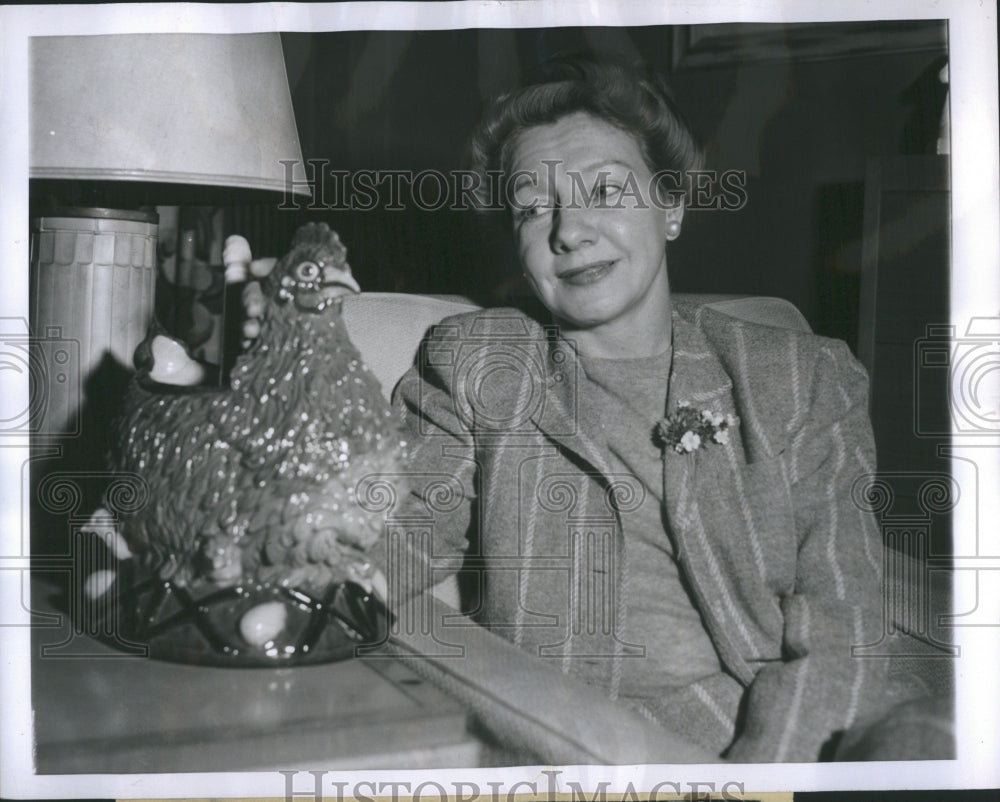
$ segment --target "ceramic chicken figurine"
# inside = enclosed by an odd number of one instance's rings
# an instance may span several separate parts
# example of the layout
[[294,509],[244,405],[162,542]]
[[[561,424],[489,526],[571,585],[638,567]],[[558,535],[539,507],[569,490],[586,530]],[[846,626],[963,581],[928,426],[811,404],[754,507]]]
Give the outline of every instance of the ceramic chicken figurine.
[[[183,347],[154,326],[135,354],[137,373],[125,399],[118,443],[112,454],[113,470],[136,474],[149,484],[149,504],[121,521],[119,532],[104,535],[119,556],[130,556],[171,588],[219,589],[255,585],[292,591],[316,600],[338,582],[366,583],[370,570],[366,552],[382,531],[383,521],[357,504],[357,482],[372,474],[399,474],[406,449],[401,427],[349,337],[341,317],[339,296],[359,291],[338,236],[324,224],[308,224],[297,231],[290,249],[264,283],[270,306],[257,339],[231,370],[228,388],[191,386],[201,378],[200,367],[189,358]],[[229,255],[244,250],[245,241],[227,249]],[[250,260],[249,246],[239,258]],[[244,631],[245,640],[254,641],[252,632]]]

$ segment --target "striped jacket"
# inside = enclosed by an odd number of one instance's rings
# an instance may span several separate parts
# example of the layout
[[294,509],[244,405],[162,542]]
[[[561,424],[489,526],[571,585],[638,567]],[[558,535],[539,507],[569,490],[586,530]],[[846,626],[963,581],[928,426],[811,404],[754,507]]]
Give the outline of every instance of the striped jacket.
[[[663,449],[663,514],[676,558],[724,670],[653,700],[621,700],[678,734],[739,762],[812,761],[830,737],[884,704],[884,661],[851,658],[851,646],[877,642],[882,627],[880,538],[872,517],[852,502],[852,483],[874,469],[874,445],[867,413],[867,376],[841,341],[739,321],[712,310],[675,308],[667,409],[682,401],[740,419],[727,444],[708,444],[687,455]],[[407,533],[391,575],[415,587],[431,584],[467,562],[482,568],[477,620],[540,658],[618,698],[624,661],[644,657],[642,638],[629,627],[629,607],[643,592],[629,583],[623,513],[643,499],[633,477],[613,473],[583,424],[588,404],[578,393],[579,365],[573,348],[555,331],[514,310],[485,310],[446,319],[432,330],[396,393],[415,435],[413,491],[396,516]]]

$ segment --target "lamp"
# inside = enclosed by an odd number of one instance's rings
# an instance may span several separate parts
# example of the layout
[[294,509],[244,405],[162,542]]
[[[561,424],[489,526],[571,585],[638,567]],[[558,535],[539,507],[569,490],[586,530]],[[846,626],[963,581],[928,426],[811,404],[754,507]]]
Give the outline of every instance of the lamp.
[[[279,34],[236,35],[145,34],[33,38],[30,44],[30,170],[33,202],[44,194],[56,199],[33,218],[31,304],[33,334],[69,343],[64,360],[79,347],[79,366],[63,361],[33,387],[34,433],[42,435],[72,433],[79,408],[86,400],[80,389],[107,355],[126,369],[151,320],[155,285],[157,221],[152,208],[158,204],[237,202],[281,192],[308,195]],[[59,208],[68,202],[78,206],[122,205],[132,208]]]

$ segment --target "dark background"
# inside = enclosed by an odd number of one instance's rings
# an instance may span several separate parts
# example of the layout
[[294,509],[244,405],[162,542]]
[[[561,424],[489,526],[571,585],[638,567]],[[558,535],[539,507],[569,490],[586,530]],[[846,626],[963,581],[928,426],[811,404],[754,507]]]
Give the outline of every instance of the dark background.
[[[465,149],[486,98],[517,83],[521,75],[554,52],[595,51],[641,58],[667,77],[677,99],[707,151],[709,168],[745,170],[749,203],[737,212],[701,211],[687,214],[682,236],[669,250],[671,280],[674,291],[764,294],[792,300],[817,332],[856,342],[865,170],[872,159],[900,154],[933,153],[945,90],[936,76],[945,59],[945,22],[920,21],[897,23],[554,29],[348,32],[282,35],[303,157],[327,159],[334,169],[452,169],[465,166]],[[500,303],[520,291],[506,232],[472,212],[423,211],[408,203],[406,211],[353,211],[341,209],[282,214],[275,241],[261,243],[280,253],[285,248],[281,238],[305,218],[326,220],[346,242],[355,273],[364,290],[461,294],[483,303]]]

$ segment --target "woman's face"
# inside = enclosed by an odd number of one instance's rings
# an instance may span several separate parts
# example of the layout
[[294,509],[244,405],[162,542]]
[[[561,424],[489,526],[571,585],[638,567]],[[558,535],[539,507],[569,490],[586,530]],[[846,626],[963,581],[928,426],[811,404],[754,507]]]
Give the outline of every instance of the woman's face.
[[587,113],[577,112],[552,123],[527,129],[516,138],[511,161],[513,227],[521,264],[537,296],[559,321],[578,331],[649,331],[650,316],[662,316],[669,303],[665,245],[668,219],[681,220],[683,207],[665,209],[653,202],[655,188],[650,186],[652,175],[633,136]]

